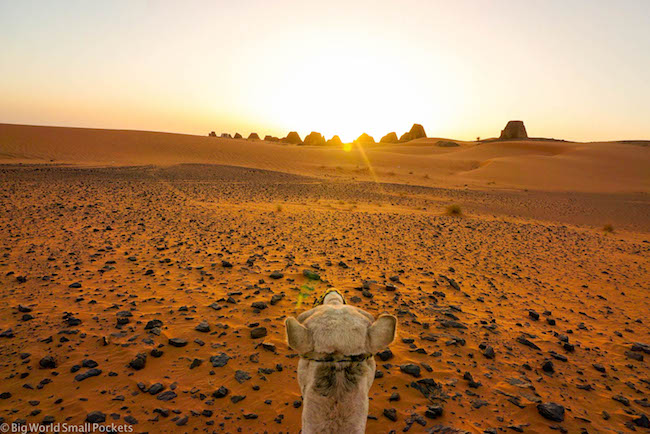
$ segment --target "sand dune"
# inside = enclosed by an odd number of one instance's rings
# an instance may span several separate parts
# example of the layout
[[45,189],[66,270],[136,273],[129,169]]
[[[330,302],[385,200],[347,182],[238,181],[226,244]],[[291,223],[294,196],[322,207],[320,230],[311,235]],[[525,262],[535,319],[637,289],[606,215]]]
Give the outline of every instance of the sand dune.
[[442,147],[435,145],[440,139],[420,139],[405,144],[375,145],[367,146],[362,153],[357,147],[349,153],[337,148],[288,145],[259,141],[251,141],[154,132],[27,126],[0,124],[0,163],[31,162],[51,162],[81,165],[137,165],[141,164],[170,165],[184,163],[222,164],[271,170],[311,176],[361,180],[376,180],[414,185],[460,188],[492,188],[588,192],[650,192],[650,149],[634,143],[611,142],[599,143],[583,143],[535,140],[479,143],[459,141],[459,147]]

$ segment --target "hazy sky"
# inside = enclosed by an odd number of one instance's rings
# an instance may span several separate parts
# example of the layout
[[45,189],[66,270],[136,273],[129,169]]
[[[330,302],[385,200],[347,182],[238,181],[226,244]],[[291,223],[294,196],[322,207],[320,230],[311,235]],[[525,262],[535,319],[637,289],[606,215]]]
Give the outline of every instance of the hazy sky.
[[423,124],[429,136],[469,139],[496,136],[510,118],[524,120],[530,135],[580,140],[615,139],[650,139],[650,0],[472,1],[269,1],[52,1],[0,0],[0,122],[152,130],[204,134],[211,131],[247,134],[252,131],[282,136],[295,129],[303,136],[313,130],[351,140],[364,131],[378,138],[390,131],[402,134],[415,122]]

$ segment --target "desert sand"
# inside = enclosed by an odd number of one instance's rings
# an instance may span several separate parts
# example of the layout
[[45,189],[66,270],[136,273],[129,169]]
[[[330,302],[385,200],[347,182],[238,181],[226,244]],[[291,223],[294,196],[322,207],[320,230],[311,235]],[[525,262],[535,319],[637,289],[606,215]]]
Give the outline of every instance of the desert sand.
[[[284,319],[304,311],[327,287],[338,287],[351,303],[376,315],[388,313],[398,316],[398,337],[388,352],[377,355],[378,374],[370,393],[368,432],[581,432],[625,432],[642,429],[650,410],[650,327],[650,149],[645,142],[582,143],[546,140],[464,142],[446,138],[423,138],[406,143],[369,145],[346,152],[341,147],[311,146],[151,132],[4,125],[0,125],[0,417],[2,421],[82,423],[87,420],[133,424],[135,432],[298,432],[302,405],[296,377],[297,355],[285,345]],[[551,402],[564,407],[563,422],[542,416]],[[459,205],[463,215],[447,215],[449,205]],[[457,147],[438,146],[441,140],[457,142]]]

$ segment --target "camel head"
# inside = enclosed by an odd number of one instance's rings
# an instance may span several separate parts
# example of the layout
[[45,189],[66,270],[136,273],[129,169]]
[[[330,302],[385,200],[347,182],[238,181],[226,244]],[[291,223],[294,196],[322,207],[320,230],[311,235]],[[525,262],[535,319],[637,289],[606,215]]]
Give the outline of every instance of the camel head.
[[393,315],[381,315],[375,320],[372,315],[356,307],[348,305],[342,295],[336,290],[330,290],[316,301],[316,306],[295,318],[291,317],[286,320],[287,339],[289,346],[300,354],[298,369],[298,380],[304,402],[302,419],[303,433],[318,432],[364,432],[368,410],[368,393],[374,379],[376,367],[374,354],[388,346],[394,340],[397,320]]

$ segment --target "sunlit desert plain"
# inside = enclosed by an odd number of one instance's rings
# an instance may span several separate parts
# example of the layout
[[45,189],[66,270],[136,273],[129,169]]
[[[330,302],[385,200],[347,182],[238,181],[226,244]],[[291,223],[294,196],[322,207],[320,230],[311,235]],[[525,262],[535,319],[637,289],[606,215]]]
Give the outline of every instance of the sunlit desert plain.
[[[0,419],[4,422],[82,423],[87,420],[132,425],[135,432],[299,432],[302,402],[296,378],[297,354],[286,344],[284,320],[307,309],[326,288],[337,287],[350,303],[376,315],[387,312],[398,317],[398,333],[390,349],[375,356],[378,370],[371,392],[367,432],[624,432],[648,430],[650,381],[650,149],[647,142],[576,142],[534,139],[459,141],[448,138],[421,138],[403,143],[310,146],[263,141],[124,130],[101,130],[0,124]],[[547,409],[564,408],[563,420],[553,420]]]

